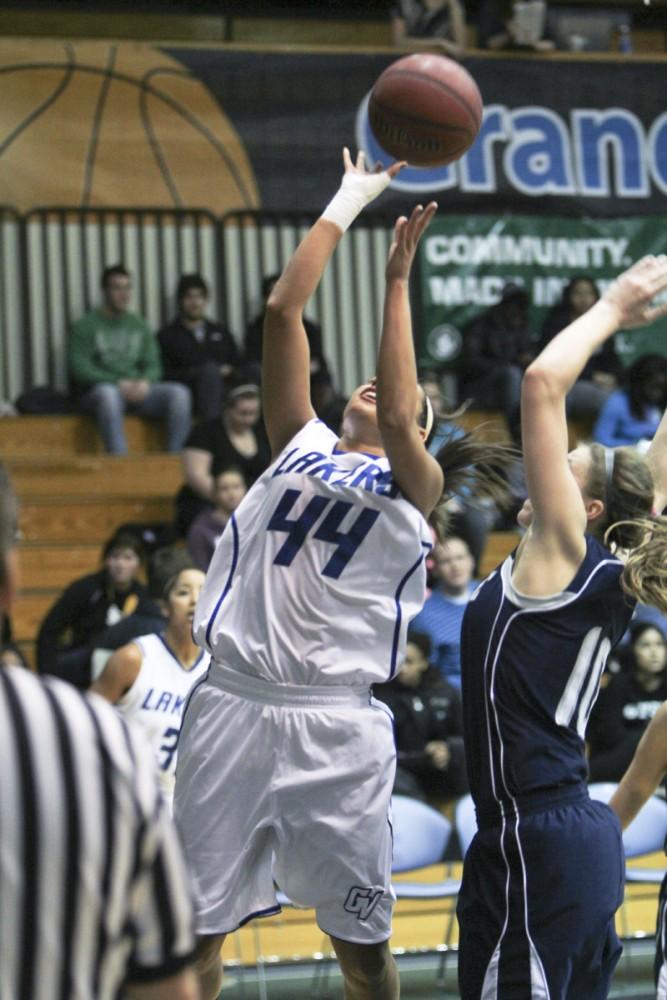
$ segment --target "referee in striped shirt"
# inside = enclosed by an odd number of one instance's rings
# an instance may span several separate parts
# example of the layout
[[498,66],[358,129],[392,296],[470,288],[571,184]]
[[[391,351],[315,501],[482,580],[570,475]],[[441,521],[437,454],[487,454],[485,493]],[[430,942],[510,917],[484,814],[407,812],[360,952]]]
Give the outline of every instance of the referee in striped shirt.
[[[152,754],[103,699],[82,695],[69,685],[53,680],[44,682],[25,669],[0,668],[0,1000],[188,1000],[199,998],[195,977],[188,967],[194,948],[191,901],[179,846],[159,795]],[[12,549],[17,509],[6,472],[0,464],[0,622],[10,605],[15,577],[15,554]]]

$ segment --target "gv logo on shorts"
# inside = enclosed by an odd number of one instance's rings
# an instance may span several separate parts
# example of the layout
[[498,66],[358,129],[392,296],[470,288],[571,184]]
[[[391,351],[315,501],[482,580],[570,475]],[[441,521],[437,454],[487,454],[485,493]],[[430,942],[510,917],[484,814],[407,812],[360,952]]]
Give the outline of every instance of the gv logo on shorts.
[[345,911],[356,915],[359,920],[364,921],[368,919],[383,895],[383,890],[354,886],[350,890],[345,901],[344,906]]

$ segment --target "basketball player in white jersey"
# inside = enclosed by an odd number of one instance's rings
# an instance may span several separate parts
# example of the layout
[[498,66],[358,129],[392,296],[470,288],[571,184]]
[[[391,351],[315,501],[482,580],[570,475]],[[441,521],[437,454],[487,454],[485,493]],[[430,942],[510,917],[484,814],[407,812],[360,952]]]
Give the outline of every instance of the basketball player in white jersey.
[[141,726],[155,755],[160,785],[165,800],[172,805],[176,765],[176,751],[184,707],[193,685],[207,672],[210,656],[193,641],[192,626],[196,604],[204,581],[204,573],[194,567],[183,569],[170,580],[165,588],[164,599],[167,622],[164,632],[141,636],[112,654],[103,671],[91,689],[115,704],[121,713]]
[[[340,438],[316,418],[309,396],[309,350],[301,316],[344,232],[366,204],[378,196],[403,165],[367,174],[361,153],[354,165],[345,149],[343,185],[297,249],[269,298],[264,332],[263,404],[273,460],[232,516],[209,568],[193,624],[196,640],[212,654],[210,674],[193,692],[182,724],[174,810],[195,885],[200,977],[204,1000],[217,998],[222,972],[220,948],[225,936],[251,919],[278,912],[273,877],[295,903],[314,908],[320,928],[330,935],[344,974],[346,1000],[394,1000],[399,992],[397,971],[388,946],[393,898],[390,880],[392,844],[389,807],[396,761],[391,720],[383,707],[369,696],[369,684],[389,679],[402,661],[408,623],[422,605],[425,589],[425,557],[432,545],[427,519],[444,494],[443,465],[425,450],[432,414],[417,381],[407,283],[417,244],[437,208],[434,202],[398,220],[386,268],[386,297],[377,375],[353,392],[344,413]],[[468,439],[453,460],[452,486],[476,450]]]

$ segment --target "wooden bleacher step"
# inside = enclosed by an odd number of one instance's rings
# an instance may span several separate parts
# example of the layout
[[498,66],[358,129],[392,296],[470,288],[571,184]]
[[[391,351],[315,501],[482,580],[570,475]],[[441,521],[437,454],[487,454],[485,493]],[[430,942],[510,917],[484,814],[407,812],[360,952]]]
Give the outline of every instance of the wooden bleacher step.
[[76,578],[95,572],[100,568],[102,556],[102,546],[96,542],[86,543],[75,543],[68,541],[50,544],[46,543],[21,543],[18,549],[19,573],[20,584],[23,591],[48,589],[58,593]]
[[172,498],[138,498],[134,496],[109,497],[101,495],[86,498],[49,496],[40,497],[34,496],[23,500],[21,504],[19,523],[23,539],[28,542],[62,542],[71,541],[103,544],[118,527],[127,522],[173,522],[174,512]]
[[38,458],[22,456],[10,457],[6,461],[16,493],[21,499],[41,496],[83,497],[96,496],[117,497],[132,494],[142,498],[173,498],[183,482],[183,476],[180,456],[163,453],[151,453],[119,457],[104,455],[60,455]]
[[[82,415],[50,415],[24,415],[0,418],[0,457],[5,460],[11,457],[26,456],[76,454],[104,454],[104,449],[93,418]],[[151,453],[164,451],[164,431],[162,423],[144,420],[135,416],[128,416],[124,422],[129,452],[134,453]]]
[[36,591],[22,591],[12,611],[11,621],[14,640],[24,649],[27,643],[32,644],[36,638],[40,625],[49,609],[62,591],[58,590]]

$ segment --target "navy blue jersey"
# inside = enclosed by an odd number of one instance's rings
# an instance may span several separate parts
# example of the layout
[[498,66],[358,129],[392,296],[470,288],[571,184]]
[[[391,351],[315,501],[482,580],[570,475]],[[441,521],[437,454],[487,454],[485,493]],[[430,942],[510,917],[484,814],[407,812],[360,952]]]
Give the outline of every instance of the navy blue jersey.
[[467,607],[462,626],[462,682],[465,744],[470,786],[478,810],[497,810],[499,806],[510,806],[517,795],[586,781],[587,771],[583,739],[588,717],[598,692],[600,676],[609,652],[626,630],[634,605],[620,587],[622,563],[594,538],[586,536],[586,556],[568,588],[555,596],[531,597],[518,593],[512,584],[513,554],[480,585]]

